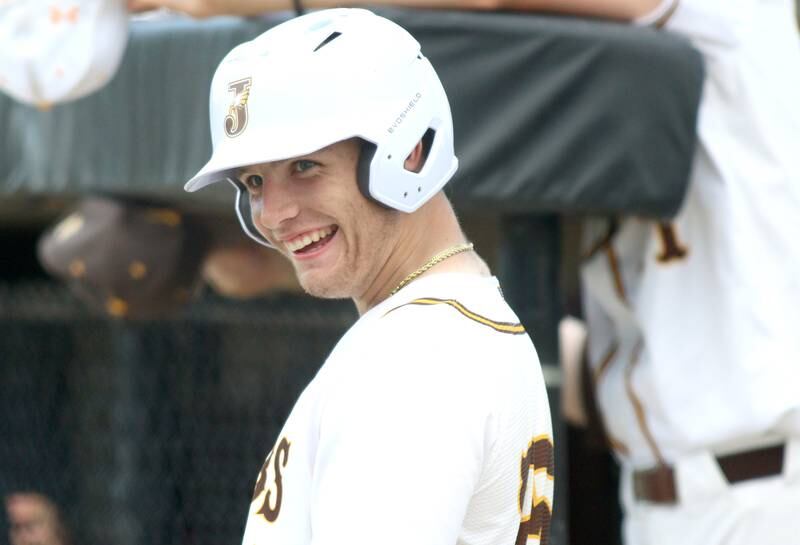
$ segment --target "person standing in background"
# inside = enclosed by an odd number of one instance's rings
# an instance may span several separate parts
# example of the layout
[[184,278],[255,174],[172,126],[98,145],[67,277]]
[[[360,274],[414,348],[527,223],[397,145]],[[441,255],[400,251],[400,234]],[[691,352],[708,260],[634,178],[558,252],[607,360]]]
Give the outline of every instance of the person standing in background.
[[635,217],[587,221],[582,276],[592,384],[608,440],[621,464],[621,494],[624,511],[624,538],[627,545],[697,544],[710,545],[783,545],[796,542],[800,505],[800,337],[795,330],[800,318],[800,189],[800,43],[793,0],[744,0],[733,2],[706,0],[666,0],[653,12],[637,20],[688,38],[705,58],[706,78],[698,119],[698,144],[686,201],[672,222],[654,222]]
[[71,545],[69,533],[58,508],[51,500],[44,495],[32,492],[15,492],[5,497],[5,504],[9,525],[9,545]]

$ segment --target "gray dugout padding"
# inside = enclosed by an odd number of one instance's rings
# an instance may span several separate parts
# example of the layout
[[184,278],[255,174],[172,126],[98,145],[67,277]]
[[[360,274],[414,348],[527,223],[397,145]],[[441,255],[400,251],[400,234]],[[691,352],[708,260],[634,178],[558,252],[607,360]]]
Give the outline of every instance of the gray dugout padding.
[[[504,213],[555,212],[633,213],[653,217],[670,217],[680,208],[695,143],[695,123],[703,76],[701,58],[685,41],[653,29],[596,20],[524,14],[394,9],[375,10],[397,21],[417,37],[442,78],[452,103],[460,170],[447,191],[460,208]],[[254,37],[288,16],[284,14],[252,19],[221,18],[204,21],[175,18],[133,22],[131,37],[122,65],[112,82],[97,94],[41,112],[0,95],[0,122],[4,127],[0,156],[0,198],[22,195],[74,196],[97,191],[230,206],[230,187],[187,197],[181,186],[209,158],[208,89],[215,66],[232,46]]]

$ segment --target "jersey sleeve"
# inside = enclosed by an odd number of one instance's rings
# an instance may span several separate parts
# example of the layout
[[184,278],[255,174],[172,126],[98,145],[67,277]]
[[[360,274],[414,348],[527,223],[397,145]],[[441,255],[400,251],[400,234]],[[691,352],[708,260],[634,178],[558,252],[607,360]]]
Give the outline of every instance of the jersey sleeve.
[[438,334],[433,329],[415,328],[411,338],[404,338],[402,332],[410,329],[390,327],[369,340],[369,346],[361,347],[350,356],[358,359],[357,365],[348,365],[349,372],[337,377],[321,408],[320,434],[313,476],[311,507],[312,545],[374,545],[443,545],[456,543],[473,490],[480,477],[484,459],[492,441],[491,418],[472,378],[458,371],[470,368],[463,349],[453,348],[449,339]]

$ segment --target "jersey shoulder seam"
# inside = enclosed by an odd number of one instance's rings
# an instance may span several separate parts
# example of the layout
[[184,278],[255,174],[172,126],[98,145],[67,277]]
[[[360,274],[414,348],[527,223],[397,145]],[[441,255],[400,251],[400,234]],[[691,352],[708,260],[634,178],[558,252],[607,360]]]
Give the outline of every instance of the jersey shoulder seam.
[[384,317],[393,312],[399,309],[412,306],[431,306],[444,305],[454,309],[461,315],[475,322],[490,328],[498,332],[515,335],[525,334],[524,326],[518,322],[506,322],[496,321],[471,310],[455,299],[444,299],[429,297],[421,297],[402,304],[392,308],[385,312],[382,317]]

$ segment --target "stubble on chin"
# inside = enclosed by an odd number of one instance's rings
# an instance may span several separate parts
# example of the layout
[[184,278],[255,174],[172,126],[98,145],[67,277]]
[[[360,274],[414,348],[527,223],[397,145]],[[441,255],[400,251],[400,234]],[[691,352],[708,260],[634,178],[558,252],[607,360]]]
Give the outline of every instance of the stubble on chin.
[[327,275],[316,273],[300,273],[295,267],[295,272],[299,283],[302,288],[307,294],[317,298],[328,299],[347,299],[352,297],[352,288],[346,278],[341,278],[340,274]]

